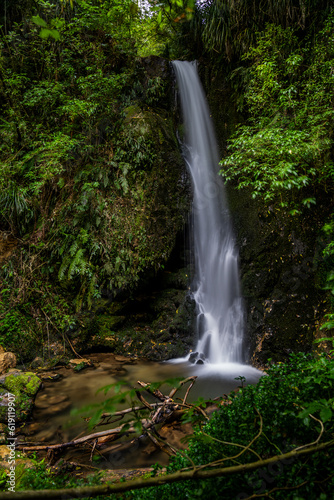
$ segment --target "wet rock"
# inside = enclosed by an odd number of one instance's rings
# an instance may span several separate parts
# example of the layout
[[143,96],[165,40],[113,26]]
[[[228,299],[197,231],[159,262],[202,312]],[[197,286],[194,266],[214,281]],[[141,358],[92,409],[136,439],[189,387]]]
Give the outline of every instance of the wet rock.
[[35,407],[38,409],[44,409],[49,408],[49,407],[54,405],[58,405],[65,402],[68,402],[69,398],[67,396],[63,395],[57,395],[49,396],[49,395],[45,393],[37,397]]
[[9,399],[10,395],[14,395],[15,413],[15,419],[17,423],[24,421],[31,412],[34,399],[41,385],[41,379],[31,372],[22,373],[17,371],[16,373],[8,374],[0,379],[0,422],[5,423],[7,422],[7,418]]
[[71,402],[69,401],[64,401],[64,402],[57,404],[52,405],[47,408],[43,409],[43,416],[48,417],[55,414],[63,412],[71,406]]
[[132,362],[134,361],[129,358],[124,356],[118,355],[116,355],[114,359],[115,359],[115,361],[122,363],[127,363]]
[[62,377],[61,376],[59,373],[55,372],[43,372],[39,374],[39,378],[40,377],[42,381],[54,380],[58,380]]
[[198,354],[197,352],[193,352],[195,353],[191,353],[188,359],[189,362],[193,364],[195,363],[197,358]]
[[189,362],[193,364],[205,364],[203,363],[207,360],[206,359],[203,353],[193,352],[195,353],[191,353],[188,359]]
[[4,374],[9,370],[7,369],[13,368],[15,367],[17,362],[15,354],[11,352],[5,352],[1,346],[0,345],[1,350],[0,351],[0,375]]
[[38,356],[31,362],[30,367],[33,368],[38,368],[43,366],[44,364],[44,362],[42,358]]
[[[5,445],[1,445],[0,448],[0,470],[2,469],[9,470],[11,465],[11,460],[13,460],[13,453],[11,449],[7,446]],[[17,478],[18,476],[17,472],[23,470],[21,469],[33,468],[34,466],[34,462],[26,458],[20,458],[16,457],[15,459],[15,463]]]
[[24,430],[24,434],[30,436],[35,434],[39,432],[41,426],[39,422],[34,422],[32,423],[27,425],[27,424],[25,425]]
[[50,429],[42,434],[41,436],[39,433],[38,439],[42,442],[46,443],[47,444],[53,441],[55,437],[57,431],[52,429]]
[[88,359],[84,358],[79,358],[81,359],[73,359],[69,361],[69,363],[70,367],[74,369],[76,371],[80,371],[84,369],[85,368],[90,367],[92,366],[92,362]]

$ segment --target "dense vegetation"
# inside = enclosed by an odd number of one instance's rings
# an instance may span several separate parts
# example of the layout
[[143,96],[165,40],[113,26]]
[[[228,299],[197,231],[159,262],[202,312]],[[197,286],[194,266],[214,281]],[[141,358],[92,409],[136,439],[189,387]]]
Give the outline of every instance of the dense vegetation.
[[[22,360],[31,358],[33,345],[42,349],[46,331],[60,340],[68,333],[81,327],[78,311],[89,309],[102,293],[115,295],[119,290],[133,290],[142,274],[158,270],[167,259],[173,247],[176,233],[182,226],[182,186],[177,186],[180,164],[172,125],[166,111],[169,105],[166,83],[158,74],[150,78],[137,58],[137,48],[142,45],[141,24],[146,20],[132,1],[45,2],[40,1],[13,6],[2,14],[1,49],[1,123],[0,226],[5,237],[15,237],[13,244],[19,246],[2,268],[0,314],[0,343],[20,354]],[[174,170],[170,168],[167,188],[164,179],[166,172],[164,154],[168,154]],[[153,21],[148,18],[148,32]]]
[[[145,13],[129,0],[72,0],[11,2],[6,11],[0,10],[1,37],[0,76],[1,113],[0,136],[0,231],[13,241],[14,250],[1,269],[0,344],[30,359],[32,346],[41,348],[50,335],[61,338],[80,327],[81,314],[93,307],[102,294],[130,293],[145,273],[160,270],[173,249],[176,231],[183,226],[179,211],[173,209],[183,192],[176,192],[177,177],[174,173],[164,210],[152,194],[166,190],[165,159],[160,156],[159,145],[175,144],[170,121],[168,91],[163,75],[148,77],[138,56],[158,55],[169,58],[198,58],[216,74],[223,72],[244,121],[235,132],[221,165],[225,180],[301,220],[308,211],[315,211],[321,202],[330,205],[333,196],[334,16],[330,0],[282,1],[212,0],[204,2],[169,1],[153,2],[155,11]],[[217,411],[206,425],[201,424],[190,441],[188,455],[178,455],[171,463],[167,472],[211,463],[229,465],[263,459],[297,448],[329,441],[333,438],[333,369],[332,352],[319,357],[292,355],[288,363],[272,366],[257,386],[244,388]],[[333,487],[333,455],[331,450],[272,468],[221,479],[179,483],[129,495],[139,498],[281,498],[330,500]],[[326,277],[320,284],[333,290],[334,214],[323,222],[318,234],[327,242],[322,258]],[[59,487],[64,480],[50,473],[45,465],[39,465],[35,471],[24,474],[19,488]],[[330,312],[323,326],[332,331],[334,315]],[[155,238],[158,223],[160,238]]]

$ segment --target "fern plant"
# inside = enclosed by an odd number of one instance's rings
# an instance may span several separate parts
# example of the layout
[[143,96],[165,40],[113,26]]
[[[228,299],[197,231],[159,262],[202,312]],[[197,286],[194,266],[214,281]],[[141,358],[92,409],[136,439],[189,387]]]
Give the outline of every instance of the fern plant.
[[33,218],[34,213],[27,200],[26,190],[19,188],[13,181],[7,189],[0,193],[0,215],[7,223],[12,233],[21,236],[25,234]]

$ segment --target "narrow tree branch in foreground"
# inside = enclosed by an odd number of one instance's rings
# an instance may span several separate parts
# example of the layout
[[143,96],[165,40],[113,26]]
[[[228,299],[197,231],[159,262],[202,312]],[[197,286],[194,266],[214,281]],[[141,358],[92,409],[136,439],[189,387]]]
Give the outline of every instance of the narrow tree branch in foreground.
[[272,457],[268,459],[256,461],[251,463],[228,467],[208,470],[199,470],[198,468],[184,471],[180,471],[170,474],[157,476],[145,479],[137,479],[120,483],[109,484],[98,486],[72,488],[57,490],[48,490],[13,492],[0,493],[0,500],[59,500],[65,500],[88,497],[93,497],[123,492],[146,487],[156,487],[165,484],[186,480],[207,479],[247,472],[253,470],[290,459],[297,459],[307,455],[323,451],[334,446],[334,440],[332,440],[321,444],[296,451],[294,450],[290,452]]
[[303,481],[303,482],[297,485],[289,487],[276,487],[266,493],[254,494],[244,499],[245,500],[251,500],[255,498],[266,498],[273,499],[272,494],[273,493],[277,491],[288,491],[297,490],[309,482],[307,481]]

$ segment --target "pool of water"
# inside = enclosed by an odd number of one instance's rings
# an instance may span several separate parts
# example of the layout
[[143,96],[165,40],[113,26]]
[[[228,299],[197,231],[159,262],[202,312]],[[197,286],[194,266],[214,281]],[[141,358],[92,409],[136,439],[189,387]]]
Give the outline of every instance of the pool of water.
[[[201,397],[207,399],[220,397],[236,389],[241,383],[238,377],[245,377],[246,383],[255,384],[264,373],[250,366],[233,363],[217,365],[211,364],[193,365],[184,360],[175,360],[171,362],[157,363],[145,361],[135,361],[111,354],[99,353],[88,356],[96,366],[77,372],[63,366],[55,371],[60,374],[58,380],[44,380],[42,389],[37,395],[31,421],[26,427],[22,439],[31,445],[35,444],[49,444],[65,442],[93,432],[88,426],[87,418],[95,412],[100,404],[115,393],[113,387],[106,393],[98,389],[122,381],[122,391],[139,387],[138,382],[160,382],[178,377],[186,378],[190,376],[198,376],[189,394],[188,401],[194,401]],[[158,462],[165,465],[168,461],[168,456],[160,452],[147,452],[147,441],[144,438],[125,451],[108,453],[107,460],[102,451],[100,466],[108,468],[145,466]],[[76,450],[67,451],[66,459],[89,464],[90,450],[87,444],[87,453]],[[163,384],[160,389],[165,394],[169,393],[174,384]],[[187,385],[183,390],[178,392],[175,397],[184,395]],[[107,427],[96,427],[95,432],[107,429]],[[117,409],[128,407],[130,403],[126,402]],[[117,422],[114,426],[121,424]]]

